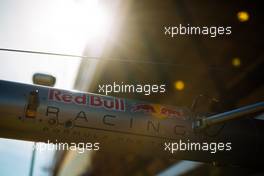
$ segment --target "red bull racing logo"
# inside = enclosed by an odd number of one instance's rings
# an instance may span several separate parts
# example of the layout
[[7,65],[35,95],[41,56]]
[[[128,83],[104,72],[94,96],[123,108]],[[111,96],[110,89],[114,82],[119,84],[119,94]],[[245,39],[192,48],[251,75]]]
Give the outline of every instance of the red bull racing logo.
[[80,93],[76,94],[70,93],[72,92],[58,90],[52,89],[50,89],[48,95],[48,100],[53,101],[65,103],[67,103],[67,104],[71,103],[79,105],[85,105],[90,107],[99,108],[103,108],[108,110],[125,111],[125,108],[124,99],[117,98],[111,97],[105,97],[96,95],[92,95]]

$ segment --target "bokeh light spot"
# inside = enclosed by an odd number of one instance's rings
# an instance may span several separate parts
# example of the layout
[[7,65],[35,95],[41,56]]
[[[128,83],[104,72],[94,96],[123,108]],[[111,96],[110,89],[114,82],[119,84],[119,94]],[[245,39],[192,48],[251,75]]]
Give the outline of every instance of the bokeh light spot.
[[237,13],[237,17],[240,22],[244,22],[248,21],[250,17],[248,12],[244,11],[241,11]]
[[183,81],[179,80],[175,82],[174,85],[175,89],[181,91],[182,89],[183,91],[185,87],[185,83]]
[[236,57],[237,58],[233,58],[232,61],[232,65],[235,67],[240,67],[241,63],[241,62],[240,58]]

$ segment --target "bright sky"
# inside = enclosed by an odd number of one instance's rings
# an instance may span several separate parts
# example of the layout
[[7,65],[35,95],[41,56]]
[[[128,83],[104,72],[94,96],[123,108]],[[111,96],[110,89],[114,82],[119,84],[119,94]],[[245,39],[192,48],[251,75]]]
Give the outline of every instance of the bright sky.
[[[1,0],[0,5],[0,48],[7,48],[20,49],[60,53],[81,55],[86,47],[95,43],[100,44],[105,38],[111,22],[110,16],[106,10],[95,0]],[[52,56],[9,52],[0,51],[0,79],[15,81],[19,82],[32,83],[32,75],[37,72],[52,74],[57,80],[55,87],[66,89],[72,89],[74,85],[75,80],[81,59],[76,58]],[[15,175],[25,176],[29,174],[29,170],[32,151],[33,142],[29,142],[6,139],[0,139],[0,176],[10,176]],[[50,166],[54,152],[37,152],[34,171],[34,175],[41,176],[49,175],[46,168]],[[100,52],[95,51],[94,54],[100,54]]]
[[[81,55],[85,47],[86,39],[82,38],[82,40],[75,36],[76,32],[80,36],[82,32],[68,27],[71,26],[71,21],[66,22],[65,18],[63,18],[63,14],[69,16],[69,12],[74,11],[69,8],[75,1],[73,0],[16,0],[1,0],[0,7],[0,47],[5,48],[10,48],[61,53],[68,53]],[[1,51],[0,54],[0,79],[5,79],[22,82],[32,83],[32,75],[36,72],[41,72],[53,74],[57,79],[56,87],[59,87],[69,89],[73,87],[74,82],[79,65],[80,59],[73,58],[31,54],[5,52]]]
[[[42,1],[35,1],[29,0],[25,1],[3,0],[0,5],[0,47],[34,50],[62,52],[66,51],[81,54],[83,48],[68,50],[72,47],[68,45],[61,46],[60,36],[56,38],[52,38],[52,35],[44,30],[51,30],[51,28],[37,19],[39,18],[44,18],[46,13],[44,7],[42,10],[43,5],[47,6],[52,2]],[[32,75],[36,72],[41,72],[53,74],[57,79],[56,87],[70,89],[73,87],[78,67],[79,67],[80,59],[52,57],[39,55],[27,54],[4,52],[0,52],[0,79],[4,79],[21,82],[32,83]],[[0,175],[6,175],[10,176],[14,175],[29,176],[30,163],[31,159],[33,142],[29,142],[6,139],[0,139]],[[43,152],[37,151],[35,160],[34,175],[44,176],[49,175],[48,168],[50,166],[54,152],[52,151]]]

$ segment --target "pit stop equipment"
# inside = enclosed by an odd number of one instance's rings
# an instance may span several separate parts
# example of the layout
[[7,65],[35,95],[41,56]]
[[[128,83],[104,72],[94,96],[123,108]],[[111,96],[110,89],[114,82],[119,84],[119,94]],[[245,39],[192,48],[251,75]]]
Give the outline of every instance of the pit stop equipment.
[[[105,152],[109,151],[116,154],[121,153],[133,152],[139,154],[160,157],[167,157],[212,163],[217,163],[220,165],[229,165],[253,167],[259,165],[263,165],[263,162],[259,162],[264,156],[264,122],[263,118],[264,102],[261,102],[225,112],[205,117],[196,118],[190,109],[185,107],[175,107],[116,97],[106,96],[90,93],[57,89],[52,87],[33,85],[15,82],[0,80],[0,137],[41,142],[47,142],[48,140],[54,142],[100,142],[100,151]],[[228,151],[220,150],[214,153],[208,151],[192,150],[178,151],[174,153],[164,149],[164,144],[170,144],[175,148],[179,141],[187,143],[185,146],[190,143],[195,142],[202,144],[207,143],[232,143],[232,149]]]

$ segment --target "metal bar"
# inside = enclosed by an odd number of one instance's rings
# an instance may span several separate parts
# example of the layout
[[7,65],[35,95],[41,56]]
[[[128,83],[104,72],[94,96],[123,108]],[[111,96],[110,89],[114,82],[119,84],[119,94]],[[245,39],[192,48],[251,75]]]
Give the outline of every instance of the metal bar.
[[[0,137],[36,141],[49,142],[57,144],[61,143],[91,143],[94,150],[101,150],[115,154],[124,154],[128,151],[138,153],[144,156],[153,156],[153,152],[158,157],[167,157],[211,163],[218,163],[222,165],[245,165],[253,167],[257,165],[263,165],[263,163],[256,163],[255,161],[263,158],[263,147],[264,122],[259,120],[252,121],[252,123],[235,124],[227,127],[213,139],[202,133],[194,133],[192,128],[193,122],[191,118],[191,113],[187,108],[181,107],[174,107],[149,103],[147,102],[81,92],[57,89],[48,87],[24,84],[0,80]],[[26,116],[26,112],[30,99],[30,93],[33,91],[38,92],[39,105],[38,105],[34,116]],[[252,105],[241,110],[253,112],[252,108],[263,107],[263,102],[257,106]],[[217,143],[221,143],[225,145],[225,151],[219,150],[215,147]],[[193,144],[198,145],[200,149],[190,148]],[[187,147],[183,151],[178,148],[183,145]],[[203,144],[207,144],[207,150],[203,149]],[[247,151],[241,150],[242,145]],[[217,154],[212,157],[212,152]],[[167,150],[167,145],[171,147]],[[228,112],[231,117],[232,113]],[[229,138],[225,138],[228,134]]]
[[214,125],[226,122],[232,120],[236,119],[241,118],[245,115],[264,110],[264,102],[260,102],[258,103],[257,103],[239,108],[233,110],[218,114],[207,117],[208,118],[201,119],[198,121],[194,123],[194,128],[197,129],[201,129]]

